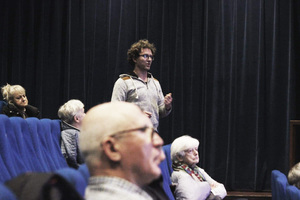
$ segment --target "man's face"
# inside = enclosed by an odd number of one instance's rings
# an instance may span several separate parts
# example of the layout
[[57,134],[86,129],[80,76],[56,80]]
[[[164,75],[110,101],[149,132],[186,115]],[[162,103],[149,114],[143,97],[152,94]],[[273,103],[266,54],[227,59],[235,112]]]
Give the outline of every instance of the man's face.
[[[142,186],[151,182],[156,179],[160,176],[161,172],[159,166],[160,162],[166,158],[162,150],[163,141],[161,137],[155,132],[153,133],[153,128],[148,128],[145,130],[140,130],[129,133],[122,140],[122,152],[121,150],[122,157],[121,164],[125,171],[133,177],[136,184]],[[152,127],[150,120],[145,116],[141,116],[147,119],[147,123],[142,124],[136,128],[148,126],[148,127]]]
[[199,162],[198,147],[194,147],[196,148],[192,148],[185,150],[184,149],[185,154],[182,159],[184,163],[191,167],[193,167]]
[[85,111],[84,108],[81,108],[76,114],[74,117],[77,119],[76,123],[77,121],[78,128],[80,128],[82,123],[82,121],[85,115]]
[[150,49],[146,48],[145,49],[141,49],[141,52],[138,54],[140,55],[135,61],[134,59],[135,63],[135,67],[139,68],[142,71],[149,71],[153,60],[152,57],[153,59],[152,51]]
[[28,105],[28,101],[26,96],[25,93],[19,92],[21,93],[16,93],[12,96],[14,96],[13,101],[13,102],[17,107],[22,108],[23,108]]

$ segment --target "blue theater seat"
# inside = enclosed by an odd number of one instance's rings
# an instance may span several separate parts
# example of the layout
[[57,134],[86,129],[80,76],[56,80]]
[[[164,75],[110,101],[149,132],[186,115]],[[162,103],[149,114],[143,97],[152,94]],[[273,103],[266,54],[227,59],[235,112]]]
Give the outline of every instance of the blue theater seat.
[[287,200],[287,196],[286,191],[288,184],[288,183],[286,175],[277,170],[272,170],[271,175],[271,182],[272,196],[272,200]]
[[6,104],[7,106],[7,102],[2,100],[0,100],[0,113],[2,113],[2,109]]
[[0,183],[0,199],[3,200],[17,200],[16,196],[13,193],[13,192],[2,183]]
[[79,194],[83,195],[86,187],[89,174],[87,168],[83,168],[80,170],[76,170],[68,167],[67,163],[61,152],[60,145],[60,137],[61,133],[60,124],[60,120],[30,118],[24,119],[20,117],[7,117],[6,115],[0,114],[0,184],[0,199],[14,199],[9,196],[2,196],[5,194],[9,195],[9,191],[3,184],[3,183],[27,172],[54,172],[61,175],[75,187]]
[[161,161],[160,168],[162,173],[163,179],[163,187],[165,192],[169,198],[170,200],[174,200],[174,197],[170,187],[171,183],[171,181],[170,177],[172,173],[172,164],[170,154],[170,150],[171,144],[168,144],[163,146],[163,150],[165,154],[166,158],[162,163]]
[[2,182],[8,180],[6,179],[11,178],[17,176],[19,172],[18,170],[18,166],[19,162],[16,162],[17,159],[15,153],[15,149],[12,142],[9,140],[10,136],[14,134],[13,132],[12,125],[8,117],[4,115],[0,115],[0,148],[1,160],[2,164],[0,166],[1,173],[4,172],[3,178]]
[[83,164],[79,166],[78,170],[82,175],[83,176],[87,186],[90,175],[88,168],[86,164]]
[[87,185],[87,183],[81,172],[72,168],[64,168],[56,170],[56,173],[60,175],[66,179],[69,183],[74,186],[78,193],[82,196],[84,196],[85,189]]
[[287,187],[286,191],[287,195],[287,199],[290,200],[300,200],[300,191],[297,187],[290,185],[288,186]]

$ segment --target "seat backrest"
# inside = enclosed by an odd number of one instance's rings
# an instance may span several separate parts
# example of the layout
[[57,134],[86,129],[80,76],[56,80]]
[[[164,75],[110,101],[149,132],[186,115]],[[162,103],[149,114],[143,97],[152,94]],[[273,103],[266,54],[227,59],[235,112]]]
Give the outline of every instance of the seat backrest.
[[171,185],[171,181],[170,177],[173,170],[172,169],[172,164],[170,156],[170,148],[171,144],[168,144],[163,146],[163,152],[165,153],[166,159],[164,160],[160,163],[160,167],[163,179],[163,187],[165,192],[169,198],[170,200],[174,200],[174,197],[170,187]]
[[290,200],[300,200],[300,190],[296,187],[292,185],[288,185],[290,186],[287,186],[286,193],[287,191],[287,199]]
[[60,175],[66,179],[70,184],[74,186],[78,193],[82,196],[84,196],[85,189],[87,185],[87,183],[81,172],[72,168],[66,167],[68,168],[64,168],[56,170],[56,173]]
[[80,165],[78,169],[78,170],[82,175],[83,176],[86,183],[87,185],[88,183],[88,182],[90,175],[87,165],[85,163],[81,165]]
[[9,117],[0,113],[0,172],[1,170],[0,178],[0,182],[4,182],[26,172],[50,172],[61,168],[68,167],[67,163],[61,152],[60,145],[60,121],[56,120],[31,118],[24,119],[20,117]]
[[9,138],[12,135],[14,135],[11,122],[10,122],[9,118],[5,115],[1,114],[0,117],[0,150],[1,160],[0,171],[5,173],[7,174],[3,174],[2,179],[3,177],[2,182],[11,177],[17,176],[18,174],[18,166],[19,162],[16,162],[15,153],[16,149],[12,147],[12,144]]
[[166,144],[168,145],[164,145],[163,148],[164,154],[165,152],[166,160],[165,158],[168,168],[169,173],[170,177],[173,171],[172,167],[171,152],[171,144]]
[[271,182],[272,196],[272,200],[285,200],[287,199],[286,190],[288,183],[286,175],[277,170],[273,170],[271,174]]
[[60,134],[61,136],[60,121],[58,120],[52,120],[44,118],[40,120],[42,127],[43,131],[41,135],[43,136],[44,140],[48,141],[47,142],[47,151],[51,153],[51,157],[53,161],[54,168],[52,169],[58,169],[68,167],[67,163],[63,155],[62,154],[60,146]]
[[0,113],[2,113],[2,109],[6,104],[7,106],[7,102],[2,100],[0,100]]
[[0,183],[0,199],[3,200],[17,200],[16,196],[15,196],[11,190],[2,183]]

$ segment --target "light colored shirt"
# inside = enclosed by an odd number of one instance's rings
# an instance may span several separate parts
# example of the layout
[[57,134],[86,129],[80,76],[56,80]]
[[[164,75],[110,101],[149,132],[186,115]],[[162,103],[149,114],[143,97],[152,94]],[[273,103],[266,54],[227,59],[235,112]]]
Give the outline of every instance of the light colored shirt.
[[110,200],[152,200],[152,197],[149,195],[142,189],[136,185],[124,179],[123,179],[116,177],[103,176],[99,177],[90,177],[89,179],[89,183],[86,189],[85,194],[85,199],[88,200],[103,200],[101,199]]
[[[197,168],[204,177],[205,181],[202,182],[196,179],[191,176],[186,172],[182,170],[177,171],[173,171],[171,178],[172,184],[176,185],[175,194],[175,199],[178,200],[205,200],[209,195],[211,191],[215,196],[219,196],[223,199],[227,194],[227,192],[223,184],[217,182],[208,175],[203,169],[199,168]],[[213,189],[210,185],[214,185]]]
[[153,127],[157,130],[159,125],[159,118],[162,118],[170,114],[171,110],[167,110],[164,103],[164,97],[159,81],[154,78],[149,72],[148,75],[148,81],[146,82],[135,76],[127,74],[122,74],[119,79],[115,82],[112,94],[111,101],[124,101],[133,103],[140,107],[144,111],[149,111],[152,115],[150,119],[153,123]]

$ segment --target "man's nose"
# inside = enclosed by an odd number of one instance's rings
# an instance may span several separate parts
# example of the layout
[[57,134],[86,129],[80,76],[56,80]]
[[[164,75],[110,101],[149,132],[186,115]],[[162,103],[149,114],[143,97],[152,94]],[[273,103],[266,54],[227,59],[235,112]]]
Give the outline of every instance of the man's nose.
[[153,137],[153,141],[152,141],[154,146],[157,147],[162,147],[163,143],[164,144],[163,140],[159,135],[157,132],[155,132]]

